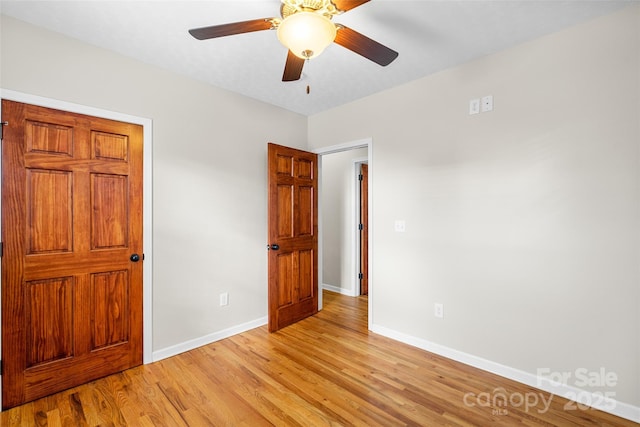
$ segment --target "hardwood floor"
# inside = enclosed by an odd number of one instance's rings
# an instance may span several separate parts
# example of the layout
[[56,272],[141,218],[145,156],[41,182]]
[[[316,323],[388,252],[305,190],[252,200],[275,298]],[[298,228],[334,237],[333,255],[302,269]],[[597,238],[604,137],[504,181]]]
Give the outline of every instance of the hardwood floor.
[[[324,291],[324,309],[319,314],[273,334],[268,334],[266,326],[148,365],[133,369],[0,413],[0,426],[260,426],[265,425],[294,426],[356,425],[361,426],[438,426],[636,426],[639,425],[596,410],[564,410],[566,400],[368,332],[366,297],[352,298]],[[536,396],[538,403],[527,408],[521,397],[528,397],[531,403]],[[502,393],[507,396],[507,402],[497,399]]]

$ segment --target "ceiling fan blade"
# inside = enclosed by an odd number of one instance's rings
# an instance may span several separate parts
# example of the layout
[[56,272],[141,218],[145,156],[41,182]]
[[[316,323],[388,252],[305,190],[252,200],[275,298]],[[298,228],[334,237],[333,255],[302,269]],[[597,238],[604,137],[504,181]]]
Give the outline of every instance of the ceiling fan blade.
[[211,26],[193,29],[189,30],[189,32],[195,39],[202,40],[251,32],[271,29],[273,26],[271,20],[267,18],[268,19],[259,19]]
[[371,0],[332,0],[333,4],[341,11],[346,11],[350,10],[370,1]]
[[395,60],[399,53],[377,42],[350,28],[339,25],[335,41],[338,44],[382,66],[386,66]]
[[290,51],[288,53],[284,71],[282,81],[286,82],[289,81],[295,81],[300,79],[305,60],[297,56]]

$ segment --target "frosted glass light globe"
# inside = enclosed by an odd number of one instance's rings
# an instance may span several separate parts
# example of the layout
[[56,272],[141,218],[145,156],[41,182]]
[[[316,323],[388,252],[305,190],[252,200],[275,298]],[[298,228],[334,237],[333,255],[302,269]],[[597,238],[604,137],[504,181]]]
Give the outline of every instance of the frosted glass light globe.
[[318,56],[328,46],[333,42],[336,36],[336,26],[326,17],[317,13],[309,12],[299,12],[285,18],[279,25],[277,29],[277,36],[281,43],[297,56],[304,59],[309,59]]

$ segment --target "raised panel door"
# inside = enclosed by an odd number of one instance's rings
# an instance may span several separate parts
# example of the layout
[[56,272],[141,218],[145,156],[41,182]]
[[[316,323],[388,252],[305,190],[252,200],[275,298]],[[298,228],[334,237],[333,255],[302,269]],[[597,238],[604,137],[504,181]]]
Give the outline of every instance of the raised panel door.
[[142,363],[142,262],[131,262],[130,254],[142,254],[142,130],[140,126],[3,100],[2,105],[3,120],[10,124],[4,127],[2,150],[2,239],[4,246],[2,269],[2,357],[4,368],[2,379],[3,407],[7,408],[135,366]]
[[317,155],[307,152],[274,144],[268,144],[269,171],[268,175],[269,233],[269,330],[273,332],[316,313],[318,309],[317,240]]

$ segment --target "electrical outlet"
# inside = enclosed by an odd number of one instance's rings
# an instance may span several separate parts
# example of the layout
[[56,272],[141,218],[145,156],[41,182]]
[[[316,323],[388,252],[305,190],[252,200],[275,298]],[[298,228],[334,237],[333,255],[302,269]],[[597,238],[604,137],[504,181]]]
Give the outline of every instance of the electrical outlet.
[[434,316],[438,318],[443,318],[443,304],[441,303],[435,303],[434,306]]
[[227,306],[228,304],[228,293],[226,292],[219,294],[219,302],[220,306]]
[[493,98],[492,94],[487,96],[483,97],[481,101],[481,111],[484,112],[488,112],[493,110]]

